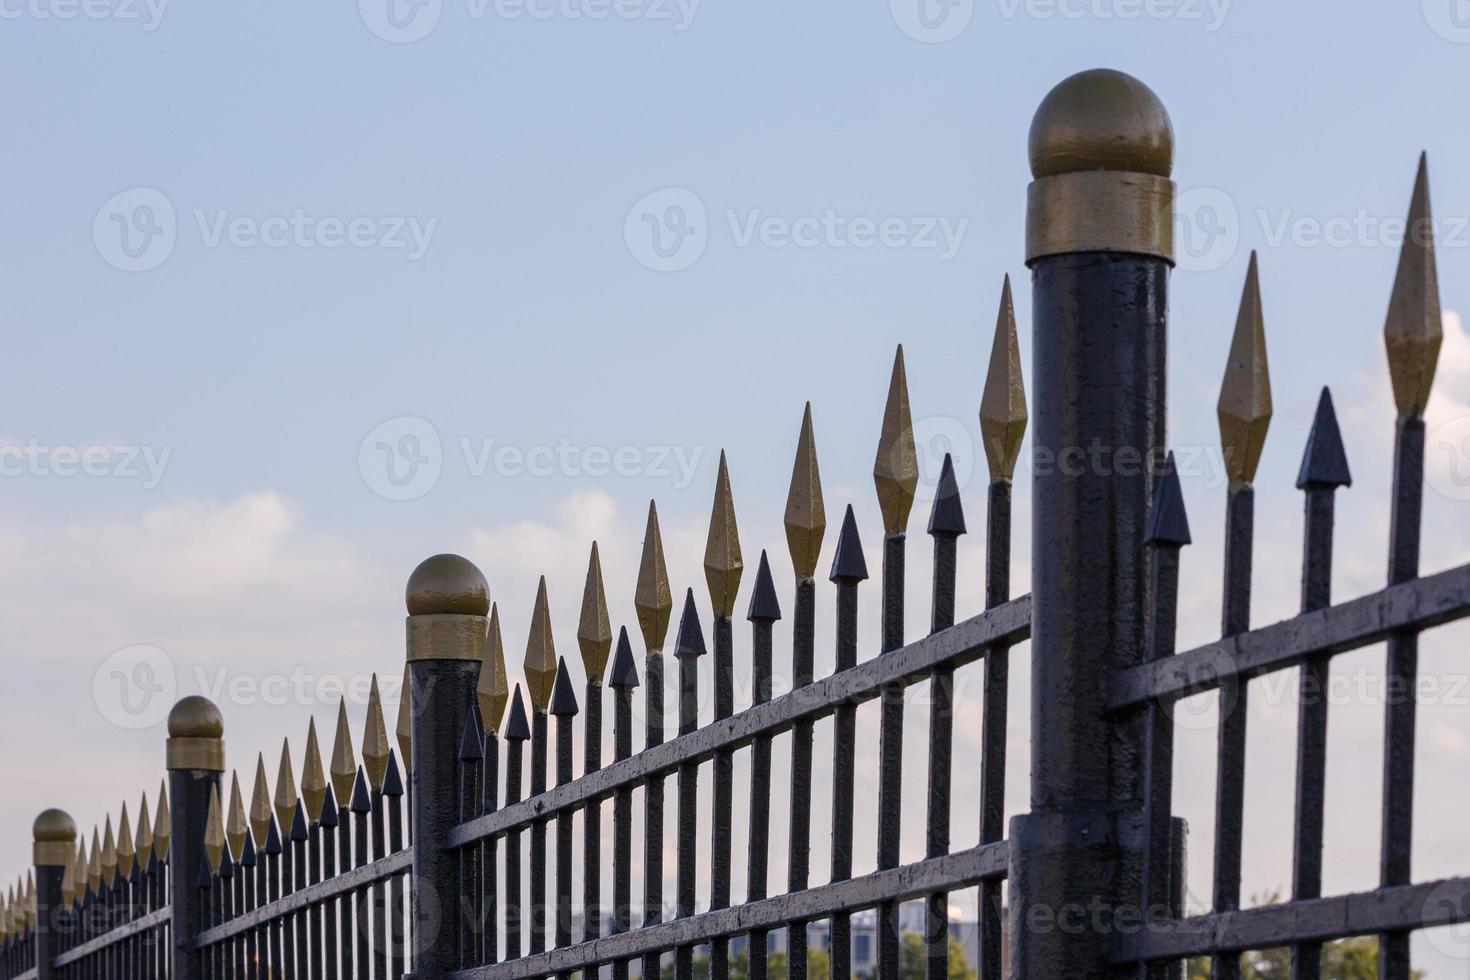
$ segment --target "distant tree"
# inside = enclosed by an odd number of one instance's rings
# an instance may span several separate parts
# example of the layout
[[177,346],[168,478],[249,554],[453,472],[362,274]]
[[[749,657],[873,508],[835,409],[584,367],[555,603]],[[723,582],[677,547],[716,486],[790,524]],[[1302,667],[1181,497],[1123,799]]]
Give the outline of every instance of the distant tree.
[[[899,976],[900,980],[924,980],[925,974],[926,953],[923,936],[910,932],[902,935]],[[970,964],[963,946],[951,934],[948,938],[948,980],[977,980],[977,972]]]

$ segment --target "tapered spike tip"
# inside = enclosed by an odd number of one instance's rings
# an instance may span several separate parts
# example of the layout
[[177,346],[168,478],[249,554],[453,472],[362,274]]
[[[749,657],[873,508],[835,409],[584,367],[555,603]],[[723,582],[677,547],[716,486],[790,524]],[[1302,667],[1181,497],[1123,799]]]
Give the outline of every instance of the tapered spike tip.
[[395,725],[395,734],[399,751],[406,764],[411,764],[412,750],[411,670],[409,665],[405,664],[399,695],[399,705]]
[[404,795],[404,785],[402,777],[402,773],[395,754],[390,751],[390,755],[382,789],[382,794],[389,798],[396,798]]
[[1192,543],[1182,491],[1172,451],[1168,456],[1163,471],[1159,474],[1145,532],[1145,544],[1180,546]]
[[297,805],[298,797],[288,740],[283,740],[281,757],[277,778],[274,805],[278,822],[280,827],[289,829]]
[[857,529],[852,505],[847,505],[829,578],[834,582],[846,581],[855,582],[867,580],[868,574],[860,536]]
[[747,620],[755,622],[773,622],[781,619],[781,611],[766,552],[763,548],[761,555],[756,578],[747,613]]
[[375,672],[371,678],[367,715],[365,720],[361,756],[372,789],[380,790],[390,748],[386,730],[385,719],[377,677]]
[[220,800],[217,785],[211,785],[203,838],[204,849],[210,869],[214,872],[218,870],[226,841],[225,830],[222,817]]
[[460,760],[465,761],[479,760],[483,758],[482,736],[477,709],[471,708],[466,714],[462,729],[459,756]]
[[238,772],[232,773],[228,810],[225,829],[232,854],[242,854],[245,838],[249,836],[249,828],[239,781]]
[[488,628],[486,649],[477,684],[477,698],[484,726],[491,731],[499,731],[509,698],[509,689],[502,632],[498,612],[498,604],[492,604]]
[[505,733],[506,738],[512,740],[525,740],[531,737],[530,728],[519,685],[517,685],[512,696],[508,722]]
[[371,813],[371,798],[369,790],[369,784],[364,769],[360,766],[355,778],[350,808],[354,814],[364,813]]
[[534,710],[546,711],[550,701],[557,663],[553,637],[545,577],[541,576],[535,601],[523,667],[529,697]]
[[1217,407],[1217,414],[1225,467],[1232,487],[1237,488],[1247,486],[1254,480],[1272,415],[1272,401],[1256,255],[1252,251]]
[[917,455],[910,409],[903,350],[900,344],[895,355],[873,474],[886,534],[895,535],[905,531],[914,500],[918,479]]
[[1427,172],[1427,156],[1421,155],[1384,330],[1384,335],[1394,396],[1400,419],[1422,416],[1429,398],[1443,336]]
[[257,756],[257,766],[253,786],[249,815],[250,824],[257,843],[262,846],[265,841],[268,827],[271,817],[270,789],[263,760],[263,752]]
[[612,665],[609,685],[613,687],[633,688],[639,686],[639,678],[626,627],[621,627]]
[[339,700],[339,708],[330,768],[330,775],[333,789],[338,802],[349,800],[355,778],[357,768],[348,718],[345,705],[345,697]]
[[587,677],[591,681],[601,681],[612,646],[612,635],[598,545],[594,540],[591,549],[577,634],[578,643]]
[[707,652],[692,588],[687,590],[685,603],[681,615],[675,649],[676,656],[703,656]]
[[1017,333],[1009,275],[1004,280],[989,364],[983,390],[979,415],[983,442],[992,482],[1009,481],[1013,478],[1028,420]]
[[301,792],[309,821],[313,823],[319,821],[325,801],[328,784],[323,764],[314,718],[310,718],[309,723],[301,783]]
[[956,537],[967,533],[961,498],[951,455],[947,452],[944,458],[928,525],[928,533],[935,536]]
[[655,503],[650,501],[639,572],[635,592],[635,604],[639,625],[647,650],[661,650],[665,641],[672,610],[672,600]]
[[805,580],[814,577],[826,528],[825,510],[813,430],[811,405],[808,401],[804,411],[786,506],[784,523],[789,551],[798,580]]
[[1350,486],[1352,480],[1329,388],[1324,387],[1320,396],[1296,483],[1298,489],[1316,488],[1320,489]]
[[718,467],[715,492],[704,560],[705,577],[716,618],[729,618],[733,616],[738,589],[743,573],[743,564],[726,456],[722,449]]
[[550,707],[550,713],[557,716],[566,717],[574,716],[578,713],[579,708],[565,660],[561,658],[558,664]]

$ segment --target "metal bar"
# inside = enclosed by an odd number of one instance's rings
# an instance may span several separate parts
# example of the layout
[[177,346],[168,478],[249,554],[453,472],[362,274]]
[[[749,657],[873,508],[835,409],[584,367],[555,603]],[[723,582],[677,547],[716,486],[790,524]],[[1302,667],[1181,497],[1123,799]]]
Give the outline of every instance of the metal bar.
[[[798,716],[791,727],[791,768],[787,890],[792,894],[808,888],[810,861],[811,803],[814,727],[815,717]],[[815,580],[798,576],[796,584],[793,644],[792,692],[784,698],[756,706],[740,717],[762,710],[770,711],[772,705],[785,700],[809,696],[814,682],[815,618]],[[793,918],[786,923],[789,980],[807,980],[807,921]],[[762,730],[761,734],[778,734]]]
[[[356,948],[355,959],[357,980],[372,980],[372,949],[370,928],[371,916],[370,889],[365,883],[354,893]],[[357,783],[354,789],[352,806],[354,846],[354,868],[362,868],[370,865],[368,820],[371,807],[367,794],[364,770],[359,766]],[[458,935],[451,927],[450,936]],[[445,920],[453,919],[453,915],[446,915]]]
[[[1005,832],[1004,809],[1008,707],[1009,644],[998,642],[986,649],[984,662],[980,805],[980,843],[985,844],[1001,841]],[[991,481],[987,498],[987,538],[985,568],[985,600],[988,611],[1009,603],[1012,526],[1012,483],[1008,478]],[[1003,884],[986,880],[979,886],[979,969],[984,977],[1000,977],[1003,960]]]
[[1377,933],[1400,933],[1470,920],[1470,877],[1459,877],[1410,885],[1385,887],[1371,891],[1206,915],[1120,932],[1110,960],[1115,964],[1132,964],[1148,959],[1172,959],[1252,949],[1280,947],[1305,942],[1319,942]]
[[[838,703],[833,715],[832,816],[831,879],[836,882],[850,879],[852,874],[852,855],[855,773],[854,759],[855,745],[856,702]],[[836,626],[836,669],[839,674],[855,666],[857,643],[857,579],[843,578],[837,582]],[[851,976],[851,943],[850,916],[841,910],[831,915],[829,953],[832,976],[843,977]]]
[[1116,713],[1154,698],[1178,698],[1217,687],[1223,678],[1249,678],[1298,664],[1313,654],[1334,655],[1388,640],[1394,633],[1407,630],[1420,631],[1470,616],[1470,563],[1390,587],[1378,592],[1184,652],[1160,664],[1146,664],[1117,673],[1109,688],[1108,710]]
[[[643,927],[662,922],[664,781],[661,771],[648,772],[644,790],[644,883]],[[630,776],[636,771],[641,776],[646,771],[640,763],[664,744],[664,723],[663,660],[661,651],[651,648],[646,651],[644,685],[646,722],[644,750],[640,755],[620,764]],[[660,956],[658,950],[650,950],[642,957],[641,976],[650,978],[660,975]],[[584,782],[593,784],[618,770],[620,765],[616,764]]]
[[[481,892],[478,876],[481,864],[478,842],[459,849],[459,904],[455,914],[463,917],[459,935],[459,962],[461,966],[478,965],[484,961],[481,957],[481,937],[485,923],[479,904]],[[473,707],[466,715],[460,747],[459,810],[461,820],[471,819],[480,813],[484,795],[480,782],[483,772],[483,738],[478,726],[478,709]]]
[[[571,944],[573,808],[564,808],[557,811],[555,819],[557,848],[555,878],[556,902],[555,943],[557,947],[565,947]],[[556,785],[565,785],[573,780],[573,738],[575,713],[557,714],[556,731]]]
[[[268,827],[265,853],[266,857],[267,903],[274,904],[282,899],[281,884],[281,860],[282,846],[275,818],[271,816]],[[278,916],[269,917],[268,925],[270,960],[270,975],[283,974],[282,919]]]
[[[371,905],[372,909],[374,965],[377,976],[387,977],[390,946],[387,930],[386,882],[380,879],[373,884],[371,890]],[[382,784],[372,789],[371,804],[371,856],[374,861],[387,857],[385,799]]]
[[[695,914],[696,855],[697,849],[697,793],[698,763],[687,762],[678,769],[677,786],[677,831],[676,914],[679,919],[691,917]],[[693,734],[698,729],[698,657],[705,652],[691,589],[687,594],[684,613],[681,619],[676,646],[679,686],[678,717],[680,737]],[[681,945],[675,948],[675,980],[692,980],[692,946]]]
[[[523,922],[521,871],[521,837],[520,824],[506,833],[505,884],[506,918],[506,960],[513,960],[521,957],[521,938]],[[525,738],[514,726],[515,717],[513,713],[511,727],[507,729],[506,803],[509,808],[521,800],[523,780],[522,776]],[[515,709],[520,707],[519,689],[516,690]],[[523,712],[520,719],[524,725]]]
[[[389,940],[391,947],[389,980],[402,977],[405,969],[406,944],[404,935],[405,895],[405,874],[401,872],[392,875],[389,879]],[[405,852],[402,780],[397,771],[397,761],[390,749],[388,778],[385,784],[385,796],[388,802],[388,840],[389,856]]]
[[[1381,836],[1380,883],[1384,887],[1406,885],[1410,881],[1413,822],[1413,793],[1418,637],[1416,629],[1402,629],[1388,636],[1385,677],[1386,703],[1385,710]],[[1388,576],[1390,585],[1411,584],[1418,578],[1424,465],[1425,425],[1421,414],[1401,417],[1396,433]],[[1402,932],[1386,932],[1380,936],[1379,974],[1385,980],[1407,980],[1410,975],[1409,936]]]
[[[322,861],[322,886],[335,882],[338,873],[337,858],[337,843],[340,831],[337,806],[333,788],[329,785],[326,790],[321,819],[323,834]],[[323,932],[325,980],[339,980],[338,903],[325,896],[319,898],[315,894],[316,889],[310,885],[303,895],[307,900],[319,901],[323,909]],[[253,912],[254,901],[250,904]]]
[[[880,696],[877,869],[884,870],[898,866],[900,850],[904,699],[906,687],[901,681],[883,685]],[[904,628],[905,534],[886,535],[884,543],[882,615],[882,655],[902,647]],[[883,978],[898,976],[900,942],[897,904],[888,903],[877,907],[878,973]]]
[[[631,786],[621,786],[614,792],[613,893],[613,912],[610,933],[615,934],[625,933],[631,928],[632,792]],[[632,756],[632,703],[634,678],[620,676],[615,665],[614,676],[614,760],[623,760]],[[629,968],[626,959],[613,962],[613,980],[628,980]],[[620,631],[618,657],[621,661],[625,656],[631,668],[631,654],[627,647],[627,634],[624,628]]]
[[[1147,922],[1171,920],[1172,859],[1174,842],[1172,812],[1173,720],[1161,704],[1151,703],[1145,710],[1143,777],[1144,801],[1144,851],[1142,864],[1141,907]],[[1172,656],[1176,639],[1180,545],[1174,541],[1156,540],[1150,543],[1149,619],[1146,636],[1146,657],[1151,661]],[[1169,980],[1170,966],[1162,963],[1150,963],[1141,974],[1147,980]],[[1169,479],[1178,481],[1171,473]]]
[[[354,919],[352,889],[343,886],[337,893],[340,901],[341,945],[341,975],[344,980],[351,980],[354,976],[354,947],[352,936]],[[350,874],[353,867],[351,833],[350,798],[341,800],[336,812],[338,840],[338,883]]]
[[[1298,689],[1298,721],[1292,889],[1293,900],[1319,898],[1321,891],[1328,713],[1327,689],[1331,659],[1323,654],[1308,658],[1301,667]],[[1314,485],[1306,487],[1301,604],[1303,613],[1325,608],[1331,604],[1331,586],[1335,487]],[[1321,944],[1308,943],[1295,946],[1292,952],[1292,980],[1316,980],[1321,974]]]
[[[733,753],[727,749],[716,752],[713,765],[714,782],[711,833],[711,878],[710,909],[722,909],[730,906],[732,869]],[[716,615],[713,622],[714,642],[714,662],[715,718],[716,722],[729,718],[734,712],[733,629],[730,617]],[[714,937],[709,944],[710,980],[729,980],[729,942],[724,937]]]
[[[752,743],[747,868],[747,903],[766,899],[768,892],[771,792],[772,742],[771,736],[760,736]],[[763,551],[756,585],[748,616],[752,629],[752,696],[754,705],[764,704],[771,699],[773,675],[773,642],[774,624],[780,614],[775,605],[775,593],[766,556]],[[747,934],[748,976],[751,980],[768,980],[768,930],[756,929]]]
[[[293,853],[294,891],[302,891],[307,885],[306,863],[307,851],[307,832],[302,809],[303,804],[298,798],[291,834],[291,846]],[[296,940],[295,953],[295,963],[296,977],[300,980],[310,980],[309,942],[306,918],[311,906],[306,906],[293,913]]]
[[211,791],[218,792],[221,773],[213,770],[176,768],[169,771],[169,799],[172,809],[172,826],[169,844],[170,898],[175,912],[170,924],[169,964],[171,980],[204,980],[197,939],[202,926],[204,909],[198,904],[201,898],[196,876],[203,849],[204,827]]
[[[147,932],[171,921],[173,908],[166,906],[141,916],[107,933],[95,937],[56,955],[53,960],[54,966],[63,967],[77,963],[94,954],[122,941]],[[201,935],[201,945],[207,945],[208,941]]]
[[[942,666],[931,671],[926,847],[926,856],[933,859],[949,852],[953,739],[953,702],[954,674],[952,669]],[[931,635],[953,625],[956,587],[957,537],[954,533],[937,533],[930,523],[933,548],[933,583],[931,607]],[[948,980],[948,898],[945,892],[927,895],[925,907],[925,980]]]
[[[322,909],[320,903],[315,903],[307,908],[306,913],[309,917],[307,931],[310,950],[309,976],[315,980],[321,980],[324,972],[322,926]],[[308,872],[307,881],[297,890],[303,892],[308,888],[321,883],[321,846],[322,830],[318,817],[313,817],[310,822],[307,860]]]
[[[804,685],[795,678],[797,690],[736,714],[729,719],[668,742],[659,741],[630,759],[616,762],[570,785],[548,790],[543,800],[512,805],[451,830],[447,845],[454,847],[534,821],[539,812],[582,803],[591,797],[608,794],[621,785],[632,785],[678,768],[682,764],[710,759],[719,748],[736,750],[751,743],[758,735],[774,735],[833,713],[837,703],[854,705],[877,697],[884,683],[901,679],[911,684],[927,679],[935,664],[949,663],[957,667],[980,658],[991,645],[1023,642],[1030,634],[1031,600],[1025,595],[895,651]],[[802,858],[793,852],[793,870],[800,870]],[[653,841],[662,840],[661,822]],[[651,689],[654,680],[650,677],[643,683]],[[1467,566],[1467,592],[1470,588],[1470,570]]]
[[716,910],[526,958],[510,963],[463,970],[451,975],[454,980],[515,980],[580,969],[589,965],[630,958],[681,945],[699,943],[714,935],[732,936],[756,928],[774,928],[793,919],[808,921],[830,915],[835,911],[868,908],[885,901],[899,901],[939,890],[947,891],[974,885],[978,880],[1005,876],[1009,847],[1003,842],[982,846],[938,858],[722,910]]
[[[278,922],[282,935],[282,950],[283,958],[276,968],[284,980],[298,980],[296,972],[296,954],[298,946],[296,939],[295,916],[287,915],[281,917]],[[294,891],[293,850],[293,842],[291,838],[291,826],[283,824],[278,828],[281,835],[280,868],[280,884],[279,897],[284,898],[288,896]],[[217,918],[216,924],[221,924]]]
[[559,809],[555,804],[547,805],[547,801],[539,799],[547,790],[548,718],[545,705],[537,706],[533,704],[532,714],[531,762],[529,801],[544,815],[530,822],[530,860],[529,864],[531,913],[528,948],[531,954],[542,952],[545,948],[547,910],[546,889],[546,852],[548,823],[544,814]]
[[[1218,704],[1216,799],[1212,908],[1216,911],[1230,911],[1239,907],[1244,809],[1245,761],[1248,689],[1242,676],[1221,677]],[[1254,516],[1254,491],[1250,485],[1242,483],[1229,487],[1226,509],[1222,612],[1222,636],[1227,640],[1249,631],[1252,584]],[[1240,980],[1241,966],[1238,956],[1221,956],[1212,961],[1212,976],[1228,980]],[[1168,667],[1178,667],[1191,652],[1170,658]]]
[[[492,837],[484,840],[480,877],[484,930],[481,958],[482,963],[495,963],[498,959],[499,890],[498,885],[498,838]],[[499,780],[499,739],[494,731],[486,729],[483,741],[484,762],[482,812],[492,812],[498,808]],[[398,888],[402,888],[401,880],[395,879]]]
[[[583,891],[584,941],[597,937],[600,931],[601,905],[601,820],[603,800],[599,798],[588,802],[583,809]],[[589,678],[585,686],[583,723],[584,727],[584,776],[601,768],[603,701],[602,688],[599,680]]]

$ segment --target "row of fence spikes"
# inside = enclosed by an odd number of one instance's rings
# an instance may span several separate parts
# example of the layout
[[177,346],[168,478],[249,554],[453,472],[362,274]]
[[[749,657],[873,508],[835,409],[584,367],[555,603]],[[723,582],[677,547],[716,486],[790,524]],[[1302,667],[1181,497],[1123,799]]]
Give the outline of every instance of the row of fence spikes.
[[36,902],[33,875],[28,871],[24,879],[18,879],[16,884],[8,887],[5,896],[0,897],[0,942],[19,935],[34,923],[36,916]]
[[111,814],[105,817],[103,829],[93,828],[90,853],[84,836],[78,839],[76,860],[65,868],[62,885],[62,900],[67,905],[79,903],[90,894],[99,894],[104,886],[109,887],[119,878],[129,878],[135,869],[146,870],[150,862],[167,859],[171,825],[165,784],[161,781],[155,809],[150,810],[146,792],[142,794],[136,831],[132,826],[126,801],[121,806],[117,832],[114,836]]
[[[1422,416],[1430,394],[1443,335],[1428,184],[1427,155],[1421,153],[1383,332],[1391,384],[1400,421]],[[1272,415],[1272,402],[1256,253],[1251,253],[1217,407],[1217,413],[1225,466],[1233,489],[1253,483]],[[1350,485],[1330,396],[1324,387],[1313,428],[1330,425],[1339,460],[1322,455],[1317,462],[1319,484]],[[1299,488],[1308,480],[1310,449],[1298,477]]]

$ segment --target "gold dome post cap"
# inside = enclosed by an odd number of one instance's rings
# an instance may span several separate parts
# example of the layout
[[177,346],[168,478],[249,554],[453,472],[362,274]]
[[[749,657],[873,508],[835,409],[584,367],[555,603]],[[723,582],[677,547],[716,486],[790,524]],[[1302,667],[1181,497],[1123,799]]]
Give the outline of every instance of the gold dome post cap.
[[197,695],[182,698],[171,710],[168,720],[169,737],[166,749],[166,762],[168,770],[191,769],[223,772],[224,768],[223,725],[222,716],[217,706],[207,698]]
[[406,587],[407,625],[407,657],[408,661],[427,660],[449,660],[476,661],[481,660],[486,646],[487,618],[490,609],[489,588],[484,576],[474,564],[462,556],[451,554],[439,554],[425,560],[411,573]]
[[1033,118],[1028,139],[1029,164],[1035,180],[1029,189],[1026,252],[1027,263],[1049,255],[1091,251],[1129,252],[1173,260],[1173,128],[1165,107],[1149,87],[1130,75],[1111,69],[1093,69],[1065,78],[1046,95]]
[[438,554],[421,562],[410,576],[406,588],[407,611],[411,616],[451,614],[456,615],[487,616],[489,611],[489,588],[485,577],[477,567],[467,559],[455,554]]
[[70,815],[59,809],[51,808],[40,813],[33,824],[33,861],[36,866],[47,866],[70,867],[75,859],[76,824]]
[[1038,178],[1065,173],[1096,170],[1142,173],[1166,178],[1172,175],[1174,138],[1171,120],[1161,101],[1147,85],[1126,73],[1101,67],[1077,73],[1058,83],[1042,101],[1034,116],[1029,133],[1028,148],[1032,176]]

